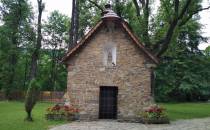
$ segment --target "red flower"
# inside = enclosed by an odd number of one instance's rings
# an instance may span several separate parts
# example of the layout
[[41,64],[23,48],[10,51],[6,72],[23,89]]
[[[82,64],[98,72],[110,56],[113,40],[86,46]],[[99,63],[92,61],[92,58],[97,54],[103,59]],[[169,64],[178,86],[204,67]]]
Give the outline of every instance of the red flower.
[[79,111],[79,109],[72,107],[74,106],[70,106],[64,105],[65,106],[56,105],[55,106],[47,108],[47,111],[50,112],[63,112],[61,113],[65,112],[69,114],[72,113],[73,114],[74,113],[78,113]]
[[152,113],[162,113],[165,109],[156,105],[155,106],[151,106],[145,110],[145,112]]
[[58,111],[62,108],[58,105],[55,105],[52,109],[54,111]]

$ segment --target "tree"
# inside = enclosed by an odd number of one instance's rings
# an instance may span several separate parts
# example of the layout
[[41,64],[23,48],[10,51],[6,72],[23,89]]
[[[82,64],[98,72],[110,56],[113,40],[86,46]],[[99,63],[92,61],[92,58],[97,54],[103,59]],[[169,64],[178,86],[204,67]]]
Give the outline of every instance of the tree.
[[42,34],[41,30],[42,26],[41,22],[42,14],[43,11],[45,6],[44,5],[42,2],[42,0],[37,0],[38,6],[38,17],[37,34],[37,40],[34,52],[33,53],[31,59],[31,64],[29,76],[29,80],[31,84],[31,86],[29,86],[26,96],[25,107],[26,113],[27,111],[27,116],[26,120],[28,121],[32,121],[33,120],[32,117],[31,112],[33,108],[36,103],[37,99],[36,98],[37,95],[33,95],[36,94],[37,94],[38,89],[35,87],[39,86],[34,84],[37,84],[35,83],[37,79],[36,80],[38,64],[39,55],[40,47],[41,49]]
[[78,39],[79,22],[79,0],[72,0],[72,10],[71,23],[71,27],[69,31],[69,44],[68,48],[71,49],[76,43]]
[[144,28],[142,31],[143,37],[145,37],[144,41],[145,45],[154,51],[157,57],[159,57],[164,54],[167,50],[169,46],[174,35],[174,33],[177,27],[181,27],[186,24],[189,20],[193,18],[193,16],[199,13],[199,12],[210,8],[210,6],[203,8],[201,5],[202,0],[195,0],[197,1],[189,0],[182,0],[184,1],[178,0],[172,0],[174,1],[168,0],[162,0],[161,2],[161,6],[160,8],[164,10],[165,16],[169,17],[165,21],[167,24],[166,30],[164,34],[160,39],[161,40],[156,41],[152,47],[151,45],[151,41],[149,33],[149,24],[150,8],[150,0],[142,0],[136,1],[138,0],[133,0],[134,5],[135,5],[137,17],[141,17],[143,18]]
[[28,0],[1,0],[0,11],[1,9],[1,20],[3,24],[0,28],[0,35],[1,33],[0,39],[0,43],[2,55],[0,55],[0,62],[3,63],[0,70],[1,71],[0,80],[1,84],[2,82],[2,87],[8,99],[11,97],[9,96],[11,91],[16,89],[21,86],[18,81],[19,75],[19,70],[17,70],[17,66],[19,65],[19,58],[22,52],[21,46],[22,48],[26,42],[26,41],[30,42],[29,37],[31,37],[31,25],[30,27],[32,17],[32,13],[31,8],[27,1]]
[[179,28],[179,33],[177,37],[179,39],[173,39],[167,51],[162,59],[162,63],[157,67],[155,72],[156,78],[155,97],[156,101],[207,101],[210,96],[210,92],[209,79],[210,71],[209,67],[210,63],[208,56],[205,56],[198,48],[199,43],[207,40],[201,36],[201,26],[198,20],[193,19],[195,20],[191,20],[181,28]]
[[210,89],[209,82],[210,70],[208,67],[210,63],[207,57],[206,57],[201,54],[199,55],[191,54],[191,56],[188,56],[184,54],[180,54],[175,58],[170,58],[170,60],[162,62],[158,67],[155,72],[156,76],[155,98],[156,101],[180,101],[184,102],[195,101],[207,101],[210,97]]
[[[63,70],[63,65],[59,63],[61,59],[64,54],[65,50],[63,49],[66,48],[68,46],[67,41],[68,43],[68,38],[69,22],[69,18],[66,16],[62,14],[57,11],[55,11],[51,13],[50,17],[48,17],[48,19],[43,28],[44,38],[44,42],[46,46],[46,48],[51,48],[49,52],[50,56],[49,54],[50,63],[47,64],[46,68],[49,68],[50,71],[47,76],[49,81],[48,82],[47,86],[50,86],[50,88],[53,88],[53,90],[57,90],[62,86],[60,82],[59,84],[59,79],[64,78],[66,78],[61,75],[63,74],[61,70]],[[43,58],[46,58],[46,54],[45,52]],[[46,63],[46,59],[44,61],[44,63]],[[47,75],[43,73],[43,75],[44,75],[46,76]],[[42,64],[42,63],[43,62],[39,63]],[[42,69],[44,68],[39,68]]]

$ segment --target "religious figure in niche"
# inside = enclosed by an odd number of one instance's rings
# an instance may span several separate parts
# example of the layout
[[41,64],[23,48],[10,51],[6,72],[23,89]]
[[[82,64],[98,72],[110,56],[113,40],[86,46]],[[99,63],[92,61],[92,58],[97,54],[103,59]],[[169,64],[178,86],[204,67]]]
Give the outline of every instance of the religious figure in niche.
[[112,45],[106,45],[104,48],[104,60],[103,58],[104,62],[104,65],[107,66],[116,66],[116,47]]
[[110,51],[109,51],[108,52],[107,65],[110,66],[114,63],[112,62],[113,60],[112,52]]

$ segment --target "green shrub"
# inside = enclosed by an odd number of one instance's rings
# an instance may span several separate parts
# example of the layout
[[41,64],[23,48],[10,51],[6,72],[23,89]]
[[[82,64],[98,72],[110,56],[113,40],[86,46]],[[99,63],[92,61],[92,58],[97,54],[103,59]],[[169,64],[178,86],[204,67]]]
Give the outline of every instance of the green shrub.
[[29,87],[27,91],[25,102],[25,110],[27,113],[26,121],[27,119],[27,121],[31,121],[33,120],[32,117],[31,113],[33,108],[35,105],[38,99],[38,97],[41,86],[37,80],[33,79],[30,81]]

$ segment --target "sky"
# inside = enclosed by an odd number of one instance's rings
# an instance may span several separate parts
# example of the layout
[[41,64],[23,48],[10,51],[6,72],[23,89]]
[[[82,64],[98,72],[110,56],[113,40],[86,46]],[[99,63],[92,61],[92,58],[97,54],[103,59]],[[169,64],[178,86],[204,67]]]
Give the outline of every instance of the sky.
[[[54,10],[58,10],[61,13],[66,15],[70,17],[71,16],[72,4],[72,0],[42,0],[43,2],[44,4],[45,2],[45,9],[43,13],[43,18],[45,21],[52,11],[53,12]],[[37,11],[37,0],[28,0],[31,2],[34,9],[34,11],[38,12]]]
[[[43,13],[43,19],[46,20],[50,13],[51,12],[55,10],[57,10],[63,14],[64,14],[70,17],[71,15],[72,4],[72,0],[43,0],[43,1],[45,4],[45,11]],[[202,29],[202,32],[203,36],[208,37],[209,39],[208,43],[203,43],[199,45],[199,49],[203,50],[208,46],[210,46],[210,10],[206,10],[208,11],[202,11],[200,14],[201,18],[200,22],[204,25]],[[34,8],[34,11],[38,12],[37,11],[37,0],[30,0]],[[209,3],[208,0],[203,0],[203,7],[206,7],[208,4]]]

